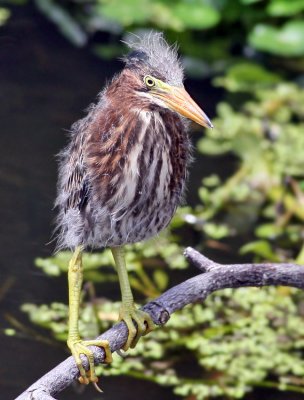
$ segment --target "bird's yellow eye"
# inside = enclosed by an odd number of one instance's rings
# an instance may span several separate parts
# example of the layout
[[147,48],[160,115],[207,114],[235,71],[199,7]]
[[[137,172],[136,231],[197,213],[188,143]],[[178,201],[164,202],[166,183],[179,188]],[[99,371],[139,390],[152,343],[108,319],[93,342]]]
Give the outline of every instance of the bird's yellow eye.
[[155,86],[155,79],[152,77],[148,75],[147,74],[144,78],[144,83],[145,83],[147,87],[151,88]]

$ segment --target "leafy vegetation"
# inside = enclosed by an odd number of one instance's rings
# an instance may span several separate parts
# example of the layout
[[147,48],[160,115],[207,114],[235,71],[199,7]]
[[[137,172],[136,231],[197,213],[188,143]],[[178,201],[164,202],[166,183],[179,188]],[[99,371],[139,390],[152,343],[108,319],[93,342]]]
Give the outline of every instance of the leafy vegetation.
[[[127,263],[131,272],[131,283],[134,289],[142,295],[144,301],[157,296],[170,285],[172,275],[164,266],[174,269],[186,268],[187,264],[182,256],[182,246],[186,240],[179,234],[182,228],[188,232],[193,230],[201,237],[196,246],[207,249],[209,242],[219,247],[234,237],[252,237],[250,242],[242,241],[241,253],[252,253],[256,259],[304,262],[303,240],[304,234],[304,190],[302,150],[304,146],[302,131],[304,110],[303,93],[296,85],[278,81],[272,74],[266,72],[271,88],[263,78],[254,98],[245,102],[235,110],[225,102],[218,104],[217,118],[213,121],[217,127],[198,142],[198,149],[208,156],[222,157],[227,153],[234,155],[238,166],[233,174],[224,179],[217,174],[204,178],[198,193],[203,204],[181,208],[174,220],[169,231],[151,242],[129,246]],[[304,328],[303,317],[304,293],[290,288],[251,289],[225,290],[213,295],[202,305],[190,306],[173,316],[165,328],[159,329],[143,339],[125,360],[115,356],[112,366],[99,368],[99,372],[105,375],[122,374],[152,381],[162,385],[171,386],[173,391],[184,398],[192,397],[198,400],[221,397],[241,398],[254,387],[262,386],[304,393],[303,379],[304,365],[302,357]],[[83,306],[80,326],[83,337],[93,337],[117,321],[119,303],[95,297],[91,286]],[[41,305],[25,304],[23,309],[34,323],[51,330],[57,340],[67,340],[67,306],[62,304]],[[112,262],[109,250],[96,254],[85,254],[85,280],[101,284],[117,281],[116,273],[109,268]],[[56,276],[67,270],[70,253],[60,253],[53,258],[36,260],[36,265],[49,275]],[[230,70],[227,75],[215,82],[229,88],[235,79],[235,70]],[[247,79],[242,72],[238,87],[245,88]],[[191,374],[182,366],[191,362]]]
[[[201,251],[217,250],[219,258],[239,252],[239,258],[279,262],[290,261],[304,264],[304,96],[303,92],[304,46],[304,0],[270,0],[266,2],[255,0],[143,0],[111,0],[75,1],[35,0],[36,5],[75,45],[82,46],[88,43],[99,56],[111,58],[124,51],[118,40],[124,32],[150,28],[165,30],[168,38],[179,42],[185,65],[194,77],[213,77],[214,85],[223,89],[224,93],[213,120],[215,128],[198,141],[197,148],[206,162],[215,158],[219,167],[212,175],[204,177],[198,190],[197,205],[180,208],[168,231],[149,243],[140,243],[129,247],[127,263],[131,273],[131,283],[144,302],[157,296],[174,282],[173,270],[189,268],[182,255],[183,246],[191,244]],[[188,307],[172,317],[166,327],[144,337],[125,361],[116,356],[112,365],[100,368],[102,375],[122,374],[171,386],[173,391],[184,399],[242,398],[256,386],[268,387],[304,393],[303,337],[304,333],[303,312],[304,297],[302,292],[288,288],[224,290],[213,295],[202,305]],[[109,251],[85,255],[85,280],[94,283],[85,286],[80,328],[84,337],[94,337],[117,320],[119,304],[110,299],[95,297],[95,285],[101,294],[103,285],[115,284],[117,277],[111,266],[112,261]],[[65,341],[67,336],[67,306],[58,302],[48,305],[25,304],[22,308],[34,323],[50,330],[56,340]],[[60,253],[54,257],[36,260],[36,266],[55,279],[66,270],[70,253]],[[109,32],[107,43],[99,42],[96,32]],[[26,3],[15,0],[10,3]]]
[[[208,155],[234,154],[239,159],[239,168],[224,183],[217,174],[205,179],[199,193],[205,208],[196,214],[197,218],[220,223],[226,229],[225,236],[244,233],[253,230],[257,240],[246,245],[240,250],[244,253],[249,251],[273,261],[294,260],[300,263],[304,263],[302,246],[304,234],[303,225],[304,220],[303,173],[304,164],[303,153],[304,146],[303,127],[303,91],[295,85],[281,82],[274,88],[256,89],[256,99],[245,102],[235,111],[228,103],[219,103],[218,108],[218,117],[214,122],[217,128],[212,132],[208,132],[198,143],[199,150]],[[220,81],[224,86],[230,87],[235,78],[228,76]],[[244,86],[240,80],[239,86]]]

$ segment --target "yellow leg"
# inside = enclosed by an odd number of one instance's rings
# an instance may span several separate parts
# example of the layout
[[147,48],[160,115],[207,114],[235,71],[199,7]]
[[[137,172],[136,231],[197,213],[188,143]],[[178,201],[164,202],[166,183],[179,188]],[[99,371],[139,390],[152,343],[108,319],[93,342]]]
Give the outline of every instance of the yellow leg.
[[[133,297],[128,277],[125,261],[123,247],[116,247],[111,249],[114,259],[116,269],[118,274],[122,297],[122,303],[119,316],[119,320],[123,320],[126,324],[129,332],[127,340],[123,348],[125,350],[135,347],[140,337],[150,332],[155,326],[149,314],[135,308]],[[137,328],[136,327],[133,321],[135,321]]]
[[[87,346],[98,346],[103,348],[106,356],[105,362],[109,364],[112,360],[112,355],[110,350],[108,341],[102,340],[89,340],[85,341],[80,339],[78,327],[79,307],[82,283],[83,279],[82,256],[82,251],[81,247],[77,247],[69,264],[68,276],[69,292],[69,319],[68,328],[69,328],[67,344],[71,351],[79,370],[80,374],[79,380],[81,383],[88,384],[89,382],[96,383],[98,379],[95,372],[94,357],[92,352]],[[87,357],[89,364],[89,369],[87,374],[84,368],[80,357],[81,353]]]

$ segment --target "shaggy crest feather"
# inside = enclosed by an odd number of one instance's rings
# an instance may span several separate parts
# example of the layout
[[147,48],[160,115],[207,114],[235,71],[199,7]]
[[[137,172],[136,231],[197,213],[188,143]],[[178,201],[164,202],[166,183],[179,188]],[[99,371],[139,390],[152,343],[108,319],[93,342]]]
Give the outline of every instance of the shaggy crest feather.
[[135,52],[144,53],[147,57],[146,63],[147,62],[153,70],[162,72],[167,83],[176,86],[183,86],[183,68],[179,60],[177,50],[177,45],[169,45],[163,37],[163,33],[152,31],[141,36],[133,35],[129,35],[129,40],[125,42],[133,52],[123,60],[128,64],[130,60]]

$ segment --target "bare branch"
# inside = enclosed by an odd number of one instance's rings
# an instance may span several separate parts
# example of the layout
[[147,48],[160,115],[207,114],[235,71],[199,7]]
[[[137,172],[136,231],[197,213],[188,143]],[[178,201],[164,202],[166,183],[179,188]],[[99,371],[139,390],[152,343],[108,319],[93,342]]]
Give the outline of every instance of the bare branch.
[[[273,264],[275,263],[222,265],[214,262],[191,248],[186,248],[184,255],[191,263],[204,272],[170,289],[153,301],[145,305],[142,309],[150,314],[156,325],[164,325],[169,319],[171,314],[189,304],[204,301],[206,297],[215,291],[226,288],[273,286],[284,285],[304,289],[304,267],[296,264]],[[54,396],[61,392],[73,382],[78,376],[78,370],[72,357],[69,357],[37,381],[15,400],[54,400]],[[112,353],[118,350],[124,345],[127,338],[127,327],[122,321],[97,338],[109,341]],[[104,361],[104,352],[101,348],[92,347],[97,365]],[[83,366],[88,367],[85,357]]]

